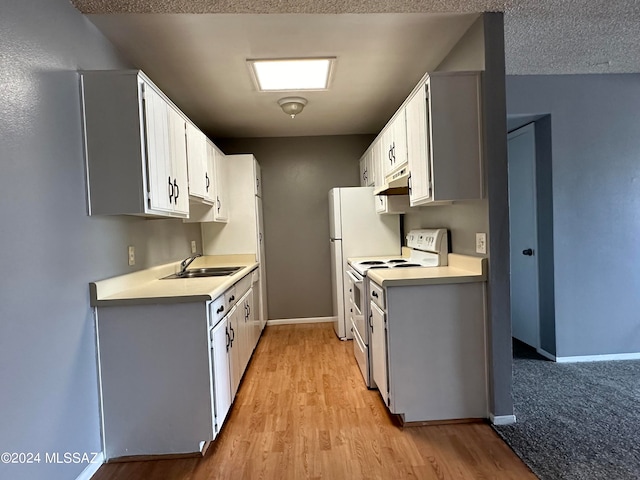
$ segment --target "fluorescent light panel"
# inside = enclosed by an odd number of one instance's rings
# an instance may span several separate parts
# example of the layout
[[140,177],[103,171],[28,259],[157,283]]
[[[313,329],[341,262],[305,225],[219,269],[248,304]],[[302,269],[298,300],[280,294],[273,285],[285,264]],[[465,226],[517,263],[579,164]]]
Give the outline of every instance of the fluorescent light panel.
[[255,76],[259,90],[264,91],[316,90],[322,90],[327,89],[333,58],[314,58],[312,59],[292,59],[270,60],[249,60]]

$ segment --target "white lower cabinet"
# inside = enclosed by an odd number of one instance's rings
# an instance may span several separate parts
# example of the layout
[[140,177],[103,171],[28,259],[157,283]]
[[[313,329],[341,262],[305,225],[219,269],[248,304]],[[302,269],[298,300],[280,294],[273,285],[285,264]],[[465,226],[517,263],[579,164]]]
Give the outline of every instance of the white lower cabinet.
[[101,404],[102,440],[106,460],[124,457],[190,453],[200,451],[201,442],[213,440],[219,433],[232,405],[244,372],[259,339],[261,330],[252,324],[253,294],[251,287],[254,277],[252,271],[215,300],[207,302],[125,305],[97,307],[95,311]]
[[371,347],[373,355],[372,360],[372,365],[373,379],[385,403],[389,405],[388,392],[387,361],[386,330],[386,315],[375,303],[371,302],[371,307],[369,320],[369,324],[371,331]]
[[486,418],[488,414],[487,396],[485,322],[484,307],[484,286],[482,282],[381,287],[369,279],[371,295],[371,314],[370,319],[373,378],[390,412],[401,416],[404,422],[426,422]]
[[231,398],[234,398],[237,392],[239,386],[242,373],[241,370],[241,355],[242,347],[241,334],[238,316],[238,309],[234,306],[228,314],[227,318],[229,329],[230,338],[229,359],[229,368],[231,384]]
[[230,339],[228,323],[228,319],[226,317],[211,329],[210,338],[211,362],[211,398],[213,403],[212,409],[215,413],[215,419],[213,433],[213,439],[217,436],[226,418],[231,406],[232,401],[231,388],[230,361],[229,357]]

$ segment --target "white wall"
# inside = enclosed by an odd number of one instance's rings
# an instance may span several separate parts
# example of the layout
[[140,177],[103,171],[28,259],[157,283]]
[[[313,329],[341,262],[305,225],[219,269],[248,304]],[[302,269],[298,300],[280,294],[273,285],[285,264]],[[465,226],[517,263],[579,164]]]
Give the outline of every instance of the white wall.
[[39,452],[42,456],[40,464],[22,465],[0,464],[0,478],[15,480],[66,480],[76,478],[87,464],[46,464],[44,453],[89,452],[101,451],[94,328],[87,283],[134,270],[127,265],[126,246],[136,245],[138,269],[187,257],[191,238],[200,241],[200,228],[196,225],[185,226],[179,221],[87,217],[77,70],[128,67],[91,23],[70,5],[69,0],[2,0],[0,22],[0,237],[0,452]]

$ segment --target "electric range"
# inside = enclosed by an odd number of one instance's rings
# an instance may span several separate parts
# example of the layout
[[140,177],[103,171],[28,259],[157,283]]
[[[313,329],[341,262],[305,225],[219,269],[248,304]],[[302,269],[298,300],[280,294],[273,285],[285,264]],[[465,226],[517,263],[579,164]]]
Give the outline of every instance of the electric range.
[[370,343],[369,304],[369,282],[366,277],[368,270],[386,268],[413,268],[446,266],[448,262],[448,233],[446,229],[422,229],[410,231],[407,237],[407,247],[403,256],[396,256],[365,258],[354,258],[348,259],[348,267],[346,271],[346,275],[349,281],[349,303],[347,311],[349,315],[353,334],[354,348],[354,353],[367,387],[373,388],[370,365],[371,361],[369,347]]

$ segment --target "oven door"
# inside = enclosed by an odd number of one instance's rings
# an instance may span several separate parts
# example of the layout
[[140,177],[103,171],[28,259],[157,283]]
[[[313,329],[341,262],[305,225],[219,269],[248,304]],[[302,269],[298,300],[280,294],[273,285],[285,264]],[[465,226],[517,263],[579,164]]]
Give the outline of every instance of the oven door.
[[351,315],[352,316],[354,325],[360,334],[360,338],[363,338],[366,333],[366,329],[364,323],[364,309],[363,307],[365,299],[363,277],[357,272],[351,268],[347,268],[346,273],[349,284],[350,306],[352,310]]

